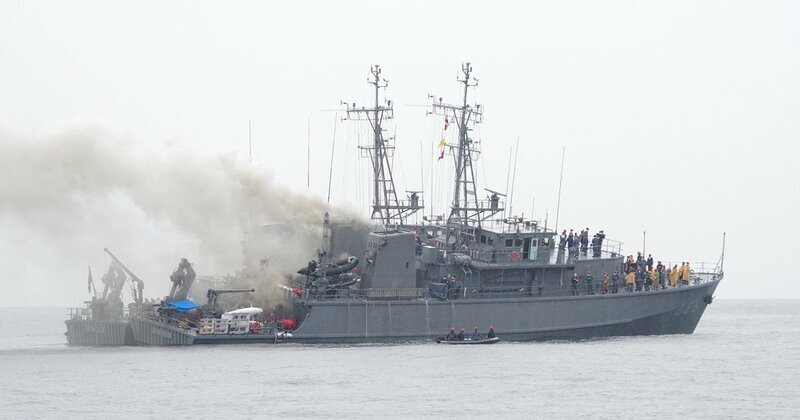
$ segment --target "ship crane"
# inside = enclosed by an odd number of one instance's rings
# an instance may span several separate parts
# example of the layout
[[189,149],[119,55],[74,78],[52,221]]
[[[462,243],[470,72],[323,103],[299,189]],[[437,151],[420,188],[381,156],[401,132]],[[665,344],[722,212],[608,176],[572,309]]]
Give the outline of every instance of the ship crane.
[[123,263],[106,248],[103,250],[127,273],[131,280],[134,285],[134,291],[133,296],[134,302],[138,304],[142,304],[143,300],[143,296],[144,282],[137,276]]

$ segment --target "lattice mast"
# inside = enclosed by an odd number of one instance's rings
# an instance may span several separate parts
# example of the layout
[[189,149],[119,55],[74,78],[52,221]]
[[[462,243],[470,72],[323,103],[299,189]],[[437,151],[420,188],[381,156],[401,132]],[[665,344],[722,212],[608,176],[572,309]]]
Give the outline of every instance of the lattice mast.
[[454,249],[466,244],[470,239],[474,239],[475,228],[481,228],[481,222],[504,210],[499,200],[501,194],[488,190],[491,194],[487,200],[478,200],[476,188],[476,179],[473,163],[478,157],[480,152],[478,140],[474,140],[470,135],[473,126],[482,122],[483,117],[481,105],[477,104],[474,107],[468,104],[468,98],[469,88],[478,86],[478,79],[472,76],[472,68],[470,63],[463,63],[462,68],[462,74],[457,80],[463,84],[463,96],[461,105],[455,105],[444,103],[441,98],[430,95],[432,102],[432,108],[429,114],[441,115],[452,119],[459,131],[459,136],[457,145],[447,144],[448,154],[453,155],[455,164],[455,174],[451,210],[447,220],[448,225],[446,243],[451,244],[451,237],[455,239],[452,243]]
[[373,108],[357,107],[355,103],[350,104],[344,103],[346,107],[346,119],[353,120],[368,121],[373,131],[373,144],[368,146],[359,146],[362,157],[369,158],[373,169],[373,201],[371,219],[380,221],[384,226],[403,225],[406,217],[423,208],[419,191],[409,191],[408,200],[400,200],[394,184],[391,163],[394,137],[384,138],[382,124],[384,120],[393,119],[393,104],[391,100],[385,99],[382,105],[380,99],[380,89],[388,87],[388,80],[381,77],[381,70],[379,65],[373,65],[371,69],[371,76],[367,82],[374,86],[374,104]]

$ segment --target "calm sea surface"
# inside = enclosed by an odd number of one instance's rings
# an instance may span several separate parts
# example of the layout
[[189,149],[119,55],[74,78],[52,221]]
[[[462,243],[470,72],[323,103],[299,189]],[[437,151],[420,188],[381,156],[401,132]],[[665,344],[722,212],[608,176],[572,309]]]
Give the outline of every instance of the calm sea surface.
[[504,343],[488,346],[445,346],[427,343],[397,345],[317,346],[301,345],[203,346],[184,348],[67,348],[64,337],[65,308],[20,309],[0,307],[0,418],[34,418],[345,418],[495,417],[508,418],[731,418],[800,418],[800,300],[749,301],[716,301],[709,307],[694,335],[622,338],[580,342]]

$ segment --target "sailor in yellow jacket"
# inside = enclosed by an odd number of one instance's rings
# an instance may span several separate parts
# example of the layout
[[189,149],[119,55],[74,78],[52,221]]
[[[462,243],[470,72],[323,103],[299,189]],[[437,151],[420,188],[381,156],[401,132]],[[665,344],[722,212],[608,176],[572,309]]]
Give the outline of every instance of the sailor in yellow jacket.
[[679,272],[678,274],[678,269],[677,265],[674,265],[672,269],[669,270],[669,275],[668,273],[669,279],[669,283],[671,287],[675,287],[677,285]]
[[682,266],[683,270],[682,275],[683,283],[687,285],[689,284],[690,276],[690,266],[688,262],[687,261],[683,267]]
[[631,270],[625,277],[626,288],[628,292],[633,292],[633,288],[635,283],[635,273]]

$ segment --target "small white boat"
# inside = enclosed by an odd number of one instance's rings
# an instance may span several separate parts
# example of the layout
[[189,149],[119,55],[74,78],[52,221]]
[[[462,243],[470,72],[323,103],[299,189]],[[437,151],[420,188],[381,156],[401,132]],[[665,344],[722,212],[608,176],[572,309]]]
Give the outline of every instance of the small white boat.
[[487,338],[483,338],[478,340],[474,340],[467,338],[463,340],[459,340],[449,341],[445,340],[443,336],[436,339],[437,343],[442,344],[460,345],[475,344],[492,344],[496,343],[500,341],[499,337]]

